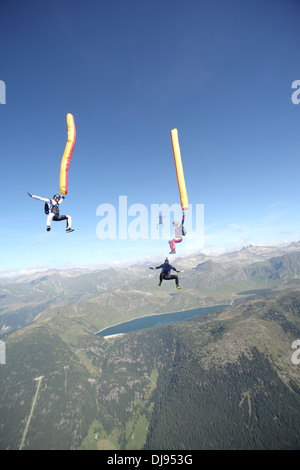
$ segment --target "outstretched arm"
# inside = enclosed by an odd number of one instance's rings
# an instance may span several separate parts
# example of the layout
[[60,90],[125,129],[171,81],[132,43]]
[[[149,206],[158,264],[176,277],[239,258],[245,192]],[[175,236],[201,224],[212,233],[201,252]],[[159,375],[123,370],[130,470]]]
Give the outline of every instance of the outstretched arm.
[[28,194],[29,196],[35,199],[40,200],[44,202],[46,202],[50,203],[50,199],[48,198],[44,198],[39,196],[33,195],[32,196],[29,192]]
[[171,269],[175,270],[174,271],[179,273],[180,271],[175,268],[176,267],[171,266]]

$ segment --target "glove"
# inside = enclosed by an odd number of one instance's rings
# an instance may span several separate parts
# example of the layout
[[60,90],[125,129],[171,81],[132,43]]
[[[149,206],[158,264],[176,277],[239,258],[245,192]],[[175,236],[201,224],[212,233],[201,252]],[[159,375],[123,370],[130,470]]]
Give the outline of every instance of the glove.
[[33,196],[28,192],[28,194],[31,198]]
[[150,267],[148,268],[153,270],[155,268],[152,267]]

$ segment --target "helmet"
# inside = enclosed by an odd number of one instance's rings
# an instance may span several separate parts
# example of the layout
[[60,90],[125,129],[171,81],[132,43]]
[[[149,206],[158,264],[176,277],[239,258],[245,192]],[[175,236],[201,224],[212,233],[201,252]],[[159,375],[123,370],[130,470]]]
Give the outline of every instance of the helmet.
[[165,260],[165,263],[169,263],[169,261],[167,257]]
[[55,194],[53,197],[54,201],[56,198],[61,198],[61,196],[59,194]]

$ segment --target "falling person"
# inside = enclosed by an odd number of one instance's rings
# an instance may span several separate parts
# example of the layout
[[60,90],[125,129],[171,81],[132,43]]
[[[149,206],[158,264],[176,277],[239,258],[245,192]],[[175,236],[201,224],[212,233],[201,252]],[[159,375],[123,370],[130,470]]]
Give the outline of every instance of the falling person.
[[59,221],[66,220],[66,232],[71,232],[75,230],[71,226],[71,222],[72,220],[70,215],[60,215],[59,210],[59,205],[64,201],[64,196],[60,196],[59,194],[55,194],[52,199],[48,198],[45,198],[27,193],[32,198],[45,202],[45,212],[47,216],[46,224],[47,228],[47,232],[51,230],[51,225],[52,221]]
[[161,269],[160,277],[159,278],[159,282],[158,286],[161,286],[163,280],[175,280],[177,290],[182,288],[179,284],[179,280],[177,275],[171,274],[171,270],[173,270],[178,273],[180,272],[174,267],[170,264],[168,258],[166,258],[164,262],[164,263],[159,266],[155,267],[150,267],[150,269]]

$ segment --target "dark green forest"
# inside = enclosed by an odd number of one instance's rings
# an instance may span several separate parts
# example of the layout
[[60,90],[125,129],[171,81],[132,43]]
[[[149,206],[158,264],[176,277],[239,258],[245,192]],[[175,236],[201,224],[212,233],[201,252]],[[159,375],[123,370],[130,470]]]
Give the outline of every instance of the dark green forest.
[[299,389],[296,395],[281,381],[266,358],[254,347],[251,360],[242,354],[237,363],[224,365],[221,369],[216,367],[206,370],[195,360],[183,361],[178,358],[171,370],[164,372],[160,377],[154,400],[155,404],[145,449],[299,449],[300,411],[300,398]]

